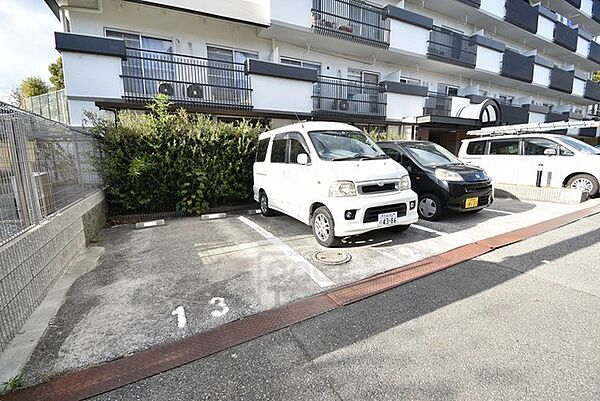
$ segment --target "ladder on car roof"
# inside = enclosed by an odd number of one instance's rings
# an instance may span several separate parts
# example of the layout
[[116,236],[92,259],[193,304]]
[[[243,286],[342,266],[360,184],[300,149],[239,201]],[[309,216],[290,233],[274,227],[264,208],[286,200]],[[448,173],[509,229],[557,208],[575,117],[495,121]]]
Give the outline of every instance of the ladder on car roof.
[[487,136],[510,135],[515,135],[529,133],[542,133],[557,130],[561,130],[573,128],[596,128],[600,127],[600,121],[589,121],[565,121],[549,123],[531,123],[500,126],[488,127],[477,130],[472,130],[467,132],[467,135],[474,136]]

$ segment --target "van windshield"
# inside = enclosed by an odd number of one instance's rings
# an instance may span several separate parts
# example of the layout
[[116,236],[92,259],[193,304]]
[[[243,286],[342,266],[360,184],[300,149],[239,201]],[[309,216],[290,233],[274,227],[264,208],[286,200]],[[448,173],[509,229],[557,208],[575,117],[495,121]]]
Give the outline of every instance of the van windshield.
[[331,161],[352,160],[356,159],[361,160],[382,159],[388,157],[368,136],[359,131],[328,131],[315,131],[309,132],[309,136],[318,154],[321,159]]
[[419,143],[404,143],[403,146],[420,164],[427,167],[442,166],[454,164],[464,164],[450,152],[441,146],[430,142],[421,142]]
[[590,145],[582,141],[566,136],[562,136],[558,139],[565,143],[581,153],[600,155],[600,149],[597,149]]

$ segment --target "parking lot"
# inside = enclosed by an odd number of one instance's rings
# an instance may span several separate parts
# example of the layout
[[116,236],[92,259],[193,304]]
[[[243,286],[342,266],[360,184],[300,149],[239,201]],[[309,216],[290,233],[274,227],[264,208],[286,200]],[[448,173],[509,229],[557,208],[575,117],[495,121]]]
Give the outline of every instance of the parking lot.
[[[24,371],[27,382],[34,383],[60,372],[92,365],[206,330],[222,324],[382,272],[485,238],[543,221],[600,203],[596,199],[580,205],[531,203],[499,198],[491,207],[478,213],[451,215],[438,222],[421,221],[402,233],[382,230],[343,239],[343,247],[329,250],[320,247],[313,238],[310,228],[284,215],[269,217],[243,212],[223,218],[208,219],[194,218],[169,218],[164,226],[136,230],[130,225],[117,226],[103,230],[98,245],[106,247],[106,254],[97,268],[77,281],[70,290],[64,304],[43,337]],[[339,257],[345,263],[333,264],[328,262]],[[315,258],[318,251],[326,251],[322,259]]]

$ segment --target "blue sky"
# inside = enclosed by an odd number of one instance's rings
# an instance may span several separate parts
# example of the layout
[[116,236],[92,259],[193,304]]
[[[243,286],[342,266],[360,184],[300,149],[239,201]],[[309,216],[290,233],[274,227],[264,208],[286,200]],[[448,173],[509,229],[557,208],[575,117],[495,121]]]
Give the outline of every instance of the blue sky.
[[52,13],[43,0],[0,0],[1,5],[0,10],[0,100],[4,100],[8,94],[24,77],[33,75],[41,77],[46,80],[50,77],[47,68],[49,63],[55,61],[59,54],[54,47],[54,31],[61,31],[61,24]]

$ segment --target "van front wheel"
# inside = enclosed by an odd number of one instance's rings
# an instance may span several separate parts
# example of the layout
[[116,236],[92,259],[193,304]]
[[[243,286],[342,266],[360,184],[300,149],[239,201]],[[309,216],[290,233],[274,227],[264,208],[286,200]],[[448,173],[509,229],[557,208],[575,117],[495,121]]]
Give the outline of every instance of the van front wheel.
[[330,211],[324,206],[317,208],[313,215],[312,224],[313,235],[319,244],[325,247],[333,247],[339,244],[339,240],[334,235],[334,221]]
[[266,217],[269,217],[274,215],[274,211],[270,208],[269,207],[268,198],[265,192],[261,190],[259,197],[260,210],[262,215]]

